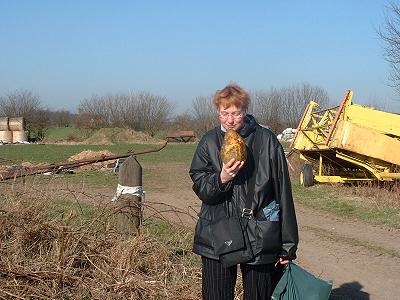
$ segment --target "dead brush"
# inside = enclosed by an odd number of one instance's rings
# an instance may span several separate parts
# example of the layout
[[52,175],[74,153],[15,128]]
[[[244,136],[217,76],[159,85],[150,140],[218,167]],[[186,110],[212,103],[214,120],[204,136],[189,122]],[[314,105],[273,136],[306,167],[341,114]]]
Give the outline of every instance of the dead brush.
[[174,225],[152,218],[145,222],[140,233],[135,236],[127,236],[119,232],[113,221],[112,209],[106,205],[92,208],[92,212],[84,215],[82,208],[76,206],[54,207],[58,200],[50,193],[21,186],[8,186],[4,183],[0,183],[0,187],[3,193],[0,197],[0,299],[187,299],[201,299],[201,270],[198,257],[191,252],[191,229]]
[[349,186],[350,192],[354,195],[360,196],[369,199],[370,202],[378,206],[382,206],[383,205],[391,207],[400,208],[400,180],[389,182],[380,182],[372,181],[374,182],[361,183],[353,184]]

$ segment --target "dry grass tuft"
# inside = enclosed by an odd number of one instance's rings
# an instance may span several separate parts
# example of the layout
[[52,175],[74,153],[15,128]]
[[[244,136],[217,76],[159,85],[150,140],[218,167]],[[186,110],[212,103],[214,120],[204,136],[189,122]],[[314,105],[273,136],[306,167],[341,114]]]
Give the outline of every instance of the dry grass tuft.
[[390,182],[374,182],[360,183],[354,184],[350,186],[350,190],[352,194],[361,197],[366,201],[365,199],[368,199],[368,201],[375,203],[380,206],[384,205],[390,207],[400,208],[400,180]]
[[144,226],[140,234],[135,236],[127,236],[120,233],[114,225],[112,209],[108,207],[98,208],[90,207],[75,209],[41,193],[33,193],[17,191],[0,195],[0,299],[162,299],[199,299],[201,294],[201,271],[198,258],[191,252],[191,230],[151,218]]

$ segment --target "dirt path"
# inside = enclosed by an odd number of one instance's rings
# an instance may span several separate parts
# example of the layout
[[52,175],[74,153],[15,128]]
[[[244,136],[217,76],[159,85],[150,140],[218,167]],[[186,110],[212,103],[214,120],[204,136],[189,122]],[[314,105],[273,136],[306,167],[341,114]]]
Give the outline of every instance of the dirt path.
[[[332,279],[334,283],[334,288],[330,299],[380,299],[391,300],[400,299],[400,230],[390,230],[386,228],[371,225],[355,220],[339,218],[331,214],[306,208],[296,204],[301,241],[299,247],[297,263],[315,275],[325,279]],[[183,212],[190,212],[193,216],[193,209],[198,210],[200,203],[190,188],[169,193],[148,191],[146,200],[150,202],[161,202],[178,208]],[[176,213],[168,213],[168,218],[185,223],[190,226],[194,226],[194,220],[186,214],[181,214]]]
[[331,299],[400,299],[399,291],[400,275],[400,231],[372,226],[359,221],[338,218],[329,214],[314,211],[297,205],[298,220],[300,227],[300,241],[298,256],[298,263],[314,274],[326,279],[334,279],[334,288]]

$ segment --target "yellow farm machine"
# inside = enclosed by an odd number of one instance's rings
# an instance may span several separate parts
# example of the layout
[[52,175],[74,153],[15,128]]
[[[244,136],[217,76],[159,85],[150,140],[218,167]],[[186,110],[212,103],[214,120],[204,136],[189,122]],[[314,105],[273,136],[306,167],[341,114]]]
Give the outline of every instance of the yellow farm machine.
[[381,111],[352,103],[353,91],[347,90],[339,106],[327,109],[321,109],[317,103],[312,100],[307,106],[299,123],[294,139],[291,144],[291,152],[297,152],[301,159],[305,161],[301,170],[300,177],[301,185],[310,186],[315,183],[325,183],[330,182],[343,183],[355,181],[392,181],[400,178],[400,115]]

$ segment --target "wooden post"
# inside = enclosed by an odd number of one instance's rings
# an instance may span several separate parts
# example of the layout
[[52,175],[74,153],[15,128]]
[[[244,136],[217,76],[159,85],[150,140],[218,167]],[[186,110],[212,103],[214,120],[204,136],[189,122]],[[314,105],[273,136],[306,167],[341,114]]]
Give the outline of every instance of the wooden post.
[[[117,207],[116,211],[118,215],[117,216],[117,221],[119,229],[124,233],[129,234],[135,234],[138,232],[140,224],[142,219],[141,210],[141,197],[127,193],[120,195],[116,202]],[[142,168],[138,161],[131,155],[121,166],[119,170],[119,185],[126,187],[142,187]]]

